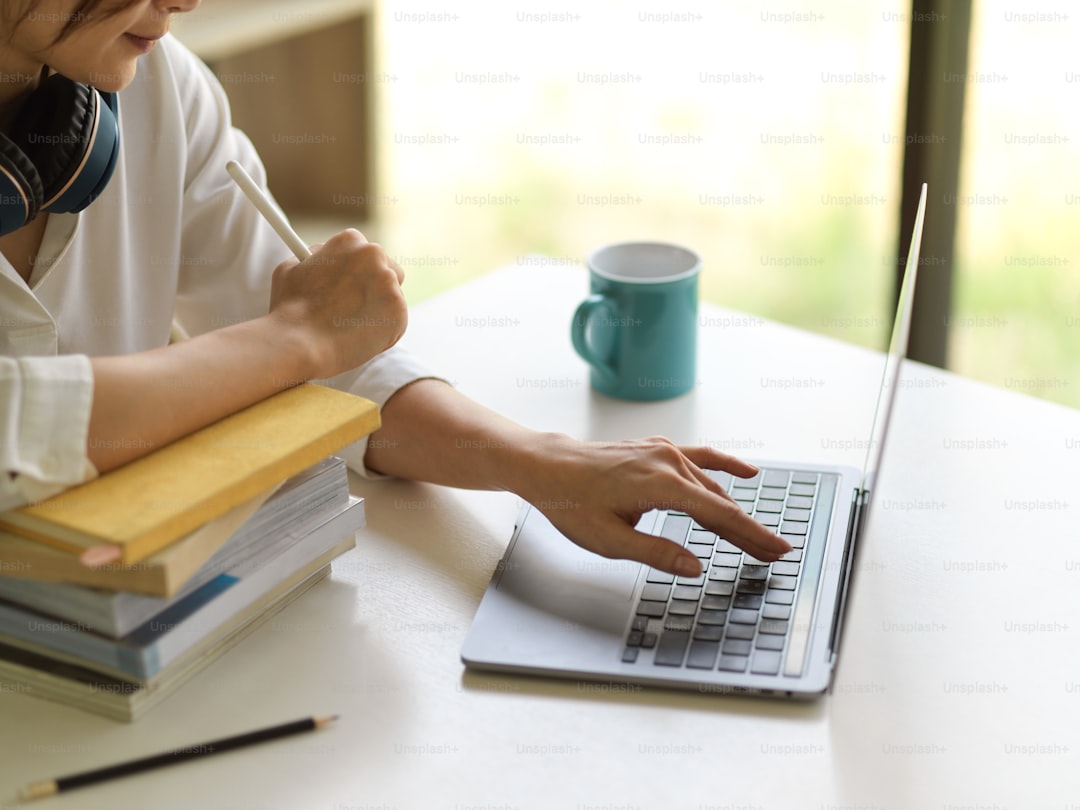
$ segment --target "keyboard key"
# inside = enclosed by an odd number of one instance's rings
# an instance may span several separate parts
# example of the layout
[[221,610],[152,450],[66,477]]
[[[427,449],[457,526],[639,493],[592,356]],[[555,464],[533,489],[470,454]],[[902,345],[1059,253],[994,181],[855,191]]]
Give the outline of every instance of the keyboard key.
[[696,640],[709,641],[720,641],[723,636],[724,631],[724,627],[719,625],[704,625],[699,623],[695,626],[693,638]]
[[635,663],[638,657],[639,650],[635,647],[626,647],[621,660],[625,663]]
[[742,553],[718,552],[713,554],[712,564],[717,566],[726,567],[738,567],[742,560]]
[[750,488],[740,485],[736,485],[729,490],[730,496],[737,501],[747,501],[754,502],[757,498],[757,487]]
[[784,620],[789,619],[791,614],[791,608],[783,605],[768,604],[764,606],[762,613],[763,619]]
[[736,568],[720,567],[713,566],[709,571],[708,578],[712,581],[734,582],[737,578],[738,572]]
[[660,571],[655,569],[651,569],[646,580],[648,583],[663,584],[671,584],[674,580],[674,575],[666,572]]
[[757,624],[759,616],[757,610],[753,610],[738,608],[730,610],[729,621],[734,623],[754,625]]
[[769,650],[782,651],[785,643],[785,637],[776,635],[759,635],[755,641],[755,648]]
[[669,615],[664,622],[664,630],[689,632],[694,627],[694,616],[689,616]]
[[670,630],[665,630],[661,636],[655,652],[654,665],[681,667],[685,654],[686,648],[690,638],[689,632]]
[[644,601],[639,603],[636,613],[640,616],[644,616],[658,618],[663,617],[666,611],[666,603]]
[[[806,538],[805,534],[798,534],[780,533],[780,536],[791,545],[793,549],[800,549],[804,548],[806,542]],[[804,524],[792,524],[795,525],[806,525]]]
[[647,583],[644,587],[641,596],[642,601],[661,602],[667,602],[671,594],[671,587],[668,585],[664,585],[653,583]]
[[712,557],[713,553],[713,546],[699,543],[688,542],[686,548],[701,560],[706,561]]
[[759,633],[769,635],[786,635],[789,628],[789,622],[785,620],[781,620],[763,619],[758,627]]
[[697,601],[672,600],[668,607],[668,616],[693,616],[697,611]]
[[700,530],[696,528],[690,532],[689,542],[706,544],[711,546],[715,544],[716,540],[716,534],[707,530]]
[[789,605],[793,604],[794,598],[794,592],[790,591],[776,590],[768,590],[765,595],[765,599],[766,603],[774,604]]
[[727,612],[723,610],[716,610],[702,609],[698,615],[698,625],[705,625],[721,626],[725,624],[727,620]]
[[685,516],[668,514],[665,520],[660,535],[681,545],[682,545],[690,529],[691,519]]
[[706,669],[712,669],[716,661],[719,651],[720,644],[716,641],[693,640],[690,646],[685,665],[689,668]]
[[748,662],[748,658],[744,656],[728,655],[721,655],[717,665],[718,670],[734,672],[745,672]]
[[751,642],[743,640],[727,640],[723,642],[722,652],[726,655],[731,655],[746,656],[750,654],[751,650]]
[[676,585],[672,597],[676,600],[684,600],[697,601],[701,598],[702,590],[700,586],[681,585]]
[[658,639],[658,634],[653,632],[647,632],[642,635],[641,647],[651,649],[655,647]]
[[700,603],[703,610],[727,610],[730,606],[731,600],[731,596],[723,596],[706,594],[702,599]]
[[755,626],[746,624],[729,624],[727,626],[726,636],[728,639],[751,640],[755,634]]
[[790,473],[786,470],[765,470],[762,475],[762,487],[787,487]]
[[738,608],[751,609],[755,610],[761,607],[763,600],[763,596],[759,594],[739,594],[734,597],[733,607]]
[[801,567],[797,562],[781,561],[777,561],[771,565],[771,570],[773,574],[788,576],[797,576]]
[[635,616],[632,622],[631,629],[639,631],[646,631],[648,624],[648,617],[644,616]]
[[758,512],[753,515],[757,521],[766,526],[773,529],[780,525],[781,521],[781,516],[778,514],[763,512]]
[[789,487],[789,495],[813,497],[816,491],[816,487],[814,484],[794,483]]
[[791,479],[793,484],[816,484],[818,480],[818,474],[811,472],[794,472]]
[[717,552],[732,552],[740,555],[743,553],[740,548],[729,541],[718,536],[715,548]]
[[797,577],[789,576],[782,576],[773,574],[768,581],[768,587],[771,589],[791,591],[795,590],[797,582]]
[[744,565],[740,570],[740,580],[756,580],[763,581],[767,579],[769,575],[769,568],[765,566]]
[[785,487],[779,487],[763,486],[759,492],[759,500],[778,501],[784,501],[787,496],[787,491]]
[[719,581],[710,581],[705,584],[704,590],[705,596],[731,596],[734,591],[734,586],[733,582]]
[[737,585],[737,593],[765,594],[766,589],[766,583],[762,581],[740,580]]
[[807,523],[801,522],[784,520],[780,525],[780,530],[782,534],[801,535],[806,535],[808,528]]
[[788,497],[787,502],[787,506],[793,508],[810,509],[813,504],[813,497],[793,495]]
[[806,509],[787,507],[783,513],[783,521],[805,522],[809,522],[811,513],[811,509]]
[[780,513],[784,511],[784,504],[782,500],[767,500],[759,501],[756,507],[756,514],[771,513]]
[[748,515],[752,515],[754,511],[754,503],[746,501],[736,501],[740,506]]
[[631,631],[629,634],[626,642],[627,646],[636,647],[642,646],[642,642],[643,634],[639,631]]
[[705,574],[703,573],[695,577],[688,577],[680,576],[676,578],[676,583],[679,585],[703,585],[705,581]]
[[779,670],[781,659],[781,655],[779,652],[760,649],[754,652],[750,671],[754,674],[764,674],[775,675]]
[[803,550],[800,548],[794,548],[789,552],[780,557],[780,561],[801,562],[803,557]]

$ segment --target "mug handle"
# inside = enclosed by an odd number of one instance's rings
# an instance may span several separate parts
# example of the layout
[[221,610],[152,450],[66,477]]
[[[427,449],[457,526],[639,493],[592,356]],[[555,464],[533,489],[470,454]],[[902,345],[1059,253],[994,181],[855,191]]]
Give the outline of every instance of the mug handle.
[[581,303],[576,310],[572,319],[571,338],[575,351],[599,373],[601,377],[605,378],[608,384],[613,385],[617,384],[617,376],[614,368],[609,364],[595,355],[586,338],[588,324],[596,311],[602,308],[610,310],[612,302],[604,296],[596,294],[591,296]]

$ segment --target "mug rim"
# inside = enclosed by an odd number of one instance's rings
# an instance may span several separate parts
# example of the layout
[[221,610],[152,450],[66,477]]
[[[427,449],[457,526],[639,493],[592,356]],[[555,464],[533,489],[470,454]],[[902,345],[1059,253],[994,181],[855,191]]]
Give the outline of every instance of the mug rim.
[[[586,267],[590,273],[594,273],[608,280],[622,283],[643,285],[654,284],[664,284],[684,280],[698,274],[702,266],[702,258],[697,252],[684,246],[669,242],[655,241],[634,241],[612,243],[595,249],[588,256],[586,260]],[[682,253],[692,260],[692,266],[684,271],[661,277],[644,278],[634,277],[618,274],[596,267],[594,263],[598,255],[609,249],[646,248],[664,248],[673,249]]]

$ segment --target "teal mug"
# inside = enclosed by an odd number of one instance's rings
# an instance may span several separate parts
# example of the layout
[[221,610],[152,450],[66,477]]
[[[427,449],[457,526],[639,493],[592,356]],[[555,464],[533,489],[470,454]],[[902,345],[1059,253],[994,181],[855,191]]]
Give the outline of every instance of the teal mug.
[[627,243],[605,246],[588,257],[591,296],[579,305],[572,320],[571,337],[576,352],[591,365],[590,380],[593,389],[616,398],[637,401],[652,401],[672,398],[688,392],[695,386],[698,288],[701,260],[692,250],[664,243]]

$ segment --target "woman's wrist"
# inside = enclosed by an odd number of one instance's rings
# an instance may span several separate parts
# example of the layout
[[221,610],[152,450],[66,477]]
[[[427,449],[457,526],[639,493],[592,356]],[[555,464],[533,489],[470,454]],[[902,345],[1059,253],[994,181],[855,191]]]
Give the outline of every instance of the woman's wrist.
[[580,442],[565,434],[554,432],[539,432],[521,428],[524,433],[510,448],[507,461],[501,477],[505,482],[503,488],[517,495],[532,504],[542,507],[543,502],[552,498],[554,492],[558,491],[558,479],[580,448]]

